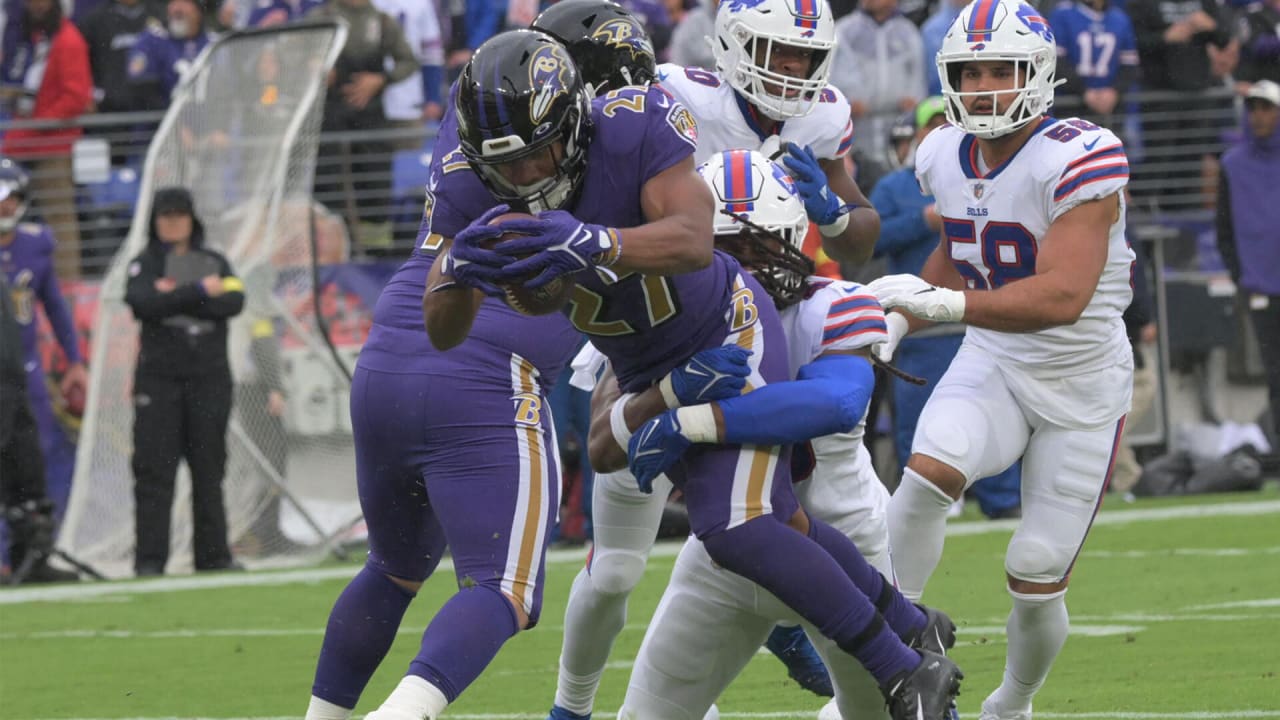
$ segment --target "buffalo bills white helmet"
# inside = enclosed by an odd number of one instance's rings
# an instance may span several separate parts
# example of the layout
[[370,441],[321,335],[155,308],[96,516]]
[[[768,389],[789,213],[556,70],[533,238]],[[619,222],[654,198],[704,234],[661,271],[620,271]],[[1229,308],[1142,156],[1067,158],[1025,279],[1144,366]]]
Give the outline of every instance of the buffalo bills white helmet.
[[[835,46],[835,22],[826,0],[721,0],[715,19],[715,36],[711,40],[716,67],[730,85],[768,117],[779,121],[807,115],[813,108],[829,81]],[[796,78],[769,70],[770,61],[778,44],[807,49],[812,53],[808,77]]]
[[718,246],[738,258],[757,278],[779,306],[789,305],[802,298],[805,278],[813,273],[813,265],[801,251],[809,223],[804,206],[793,180],[783,168],[758,151],[746,150],[729,150],[714,155],[697,169],[711,190],[718,204],[713,226]]
[[[1053,33],[1048,22],[1034,7],[1020,0],[975,0],[963,9],[945,36],[936,60],[949,121],[977,137],[991,139],[1012,133],[1048,111],[1053,103],[1057,54]],[[960,92],[961,71],[966,62],[999,61],[1012,63],[1018,85],[1011,92],[1016,92],[1016,99],[1002,111],[994,101],[996,96],[1005,92]],[[965,105],[965,99],[984,95],[993,97],[991,112],[970,113]]]

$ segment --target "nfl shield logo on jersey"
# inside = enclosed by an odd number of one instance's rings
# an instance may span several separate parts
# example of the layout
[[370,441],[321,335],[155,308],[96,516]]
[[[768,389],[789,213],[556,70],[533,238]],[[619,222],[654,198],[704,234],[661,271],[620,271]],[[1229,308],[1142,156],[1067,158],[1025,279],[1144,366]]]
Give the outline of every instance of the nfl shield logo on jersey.
[[985,187],[983,183],[975,183],[973,186],[973,197],[976,199],[981,199],[984,193]]

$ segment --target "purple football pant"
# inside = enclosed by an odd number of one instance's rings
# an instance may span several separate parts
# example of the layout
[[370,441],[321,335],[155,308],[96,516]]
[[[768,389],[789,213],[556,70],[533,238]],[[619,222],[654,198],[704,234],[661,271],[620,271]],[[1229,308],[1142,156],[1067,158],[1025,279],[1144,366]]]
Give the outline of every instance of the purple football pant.
[[370,552],[365,569],[348,587],[332,612],[313,689],[316,696],[344,707],[352,707],[391,643],[409,599],[397,584],[375,581],[378,574],[419,582],[428,578],[449,546],[460,591],[443,606],[428,627],[408,672],[425,678],[452,700],[477,678],[502,646],[519,628],[509,597],[518,601],[533,625],[540,613],[546,543],[559,502],[560,469],[550,411],[537,370],[517,355],[510,355],[510,377],[497,379],[490,373],[436,375],[388,373],[357,366],[352,386],[351,403],[360,502],[368,528]]

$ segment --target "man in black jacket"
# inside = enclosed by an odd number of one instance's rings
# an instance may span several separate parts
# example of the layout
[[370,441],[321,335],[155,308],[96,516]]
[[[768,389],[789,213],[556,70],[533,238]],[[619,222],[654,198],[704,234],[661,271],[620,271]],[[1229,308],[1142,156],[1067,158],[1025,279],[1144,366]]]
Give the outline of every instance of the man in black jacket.
[[171,187],[158,190],[153,201],[148,248],[130,263],[125,300],[141,324],[140,349],[133,389],[135,410],[133,469],[135,477],[136,534],[135,572],[140,576],[162,574],[168,559],[171,511],[178,460],[186,458],[192,477],[194,562],[196,571],[232,568],[222,490],[226,451],[226,434],[232,398],[231,376],[227,356],[227,320],[240,312],[244,304],[243,286],[222,255],[203,247],[204,229],[195,213],[191,194],[184,188]]
[[4,273],[0,273],[0,507],[10,527],[9,558],[13,573],[12,582],[50,582],[76,580],[77,574],[53,569],[46,562],[52,549],[54,533],[53,506],[46,493],[45,472],[36,423],[28,402],[23,344],[11,291]]

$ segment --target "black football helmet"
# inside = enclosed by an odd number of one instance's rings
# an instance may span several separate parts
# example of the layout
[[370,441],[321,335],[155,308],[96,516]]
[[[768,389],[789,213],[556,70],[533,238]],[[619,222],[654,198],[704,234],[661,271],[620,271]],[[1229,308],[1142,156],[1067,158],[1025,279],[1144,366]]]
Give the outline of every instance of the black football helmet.
[[594,96],[628,85],[648,85],[656,77],[656,59],[651,40],[642,23],[623,7],[609,0],[560,0],[538,15],[531,27],[550,34],[565,46],[577,65],[590,94]]
[[535,30],[515,30],[498,34],[481,45],[461,74],[457,99],[457,119],[461,150],[476,173],[495,198],[517,210],[533,213],[566,207],[574,200],[584,178],[591,112],[590,100],[575,64],[564,46],[548,35]]

